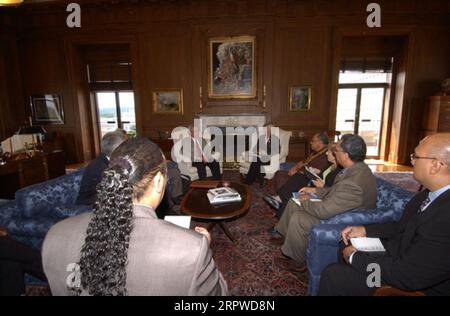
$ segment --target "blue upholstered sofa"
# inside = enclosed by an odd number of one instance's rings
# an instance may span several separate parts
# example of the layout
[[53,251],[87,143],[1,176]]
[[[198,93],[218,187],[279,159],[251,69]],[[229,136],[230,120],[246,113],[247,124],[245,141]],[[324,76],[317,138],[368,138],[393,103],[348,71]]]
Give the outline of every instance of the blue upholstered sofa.
[[51,226],[62,219],[82,213],[90,210],[90,206],[78,205],[74,204],[77,197],[82,176],[84,169],[79,169],[73,173],[41,183],[24,188],[16,192],[15,196],[15,200],[0,205],[0,226],[7,228],[13,238],[31,246],[36,249],[40,250],[44,238]]
[[[46,234],[52,225],[68,217],[74,216],[91,210],[91,206],[79,205],[75,205],[79,190],[84,167],[70,174],[41,183],[24,188],[16,192],[15,196],[15,200],[0,204],[0,226],[7,228],[13,238],[31,246],[36,249],[40,250]],[[168,162],[168,168],[177,168],[176,163]],[[168,182],[168,190],[171,191],[172,185],[170,179]]]
[[377,223],[381,223],[399,220],[406,204],[414,194],[390,183],[380,178],[376,178],[378,191],[377,202],[377,208],[372,210],[365,210],[359,209],[350,211],[336,216],[327,220],[323,220],[320,224],[313,226],[309,238],[306,257],[306,261],[309,272],[309,282],[308,295],[317,295],[319,287],[321,272],[330,264],[338,261],[338,251],[340,239],[340,234],[343,228],[350,225],[363,225]]

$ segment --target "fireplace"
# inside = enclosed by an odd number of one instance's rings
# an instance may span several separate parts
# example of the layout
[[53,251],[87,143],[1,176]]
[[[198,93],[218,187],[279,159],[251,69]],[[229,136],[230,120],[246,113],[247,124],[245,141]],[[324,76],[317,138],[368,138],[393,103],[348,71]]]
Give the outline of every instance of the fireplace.
[[[244,130],[249,127],[259,128],[264,125],[266,120],[264,115],[241,115],[203,115],[199,116],[201,127],[203,129],[210,127],[215,127],[221,130],[224,137],[223,149],[221,153],[224,162],[223,167],[226,169],[234,169],[239,168],[238,157],[241,154],[238,151],[237,141],[238,137],[245,137],[245,144],[244,149],[245,151],[249,150],[249,136],[242,133],[244,132],[234,129],[241,126]],[[234,142],[234,150],[230,152],[226,150],[226,142]],[[211,137],[212,141],[215,137],[212,133]]]

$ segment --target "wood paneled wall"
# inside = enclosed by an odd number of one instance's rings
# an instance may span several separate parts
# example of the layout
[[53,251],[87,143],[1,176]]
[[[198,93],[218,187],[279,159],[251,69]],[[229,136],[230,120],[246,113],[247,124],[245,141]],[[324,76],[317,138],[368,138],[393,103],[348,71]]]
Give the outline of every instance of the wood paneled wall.
[[25,109],[24,104],[22,101],[22,88],[19,61],[16,39],[16,32],[8,20],[0,18],[0,137],[2,140],[10,136],[16,131],[19,124],[18,117],[24,117]]
[[[382,29],[369,29],[365,24],[367,14],[365,1],[293,0],[191,0],[149,3],[144,1],[99,1],[93,4],[88,1],[79,1],[82,9],[82,28],[70,29],[64,24],[67,14],[64,3],[24,6],[17,12],[8,11],[18,29],[16,34],[18,57],[17,69],[10,70],[8,75],[21,73],[20,92],[0,84],[0,90],[7,90],[14,102],[8,104],[19,123],[29,115],[27,99],[32,93],[57,93],[63,95],[66,124],[47,128],[64,134],[69,160],[76,162],[90,159],[94,154],[93,144],[89,137],[91,132],[89,96],[83,77],[82,46],[118,43],[129,44],[133,83],[136,98],[137,128],[140,135],[156,137],[158,130],[170,130],[174,127],[191,123],[195,116],[201,113],[220,114],[264,113],[267,118],[283,128],[309,136],[318,131],[333,129],[336,103],[338,60],[340,56],[343,36],[401,36],[408,39],[405,82],[402,106],[397,113],[398,132],[394,144],[396,154],[393,160],[402,162],[418,141],[421,112],[427,96],[436,92],[440,81],[450,76],[449,61],[450,49],[447,1],[441,0],[426,1],[414,0],[378,1],[382,9]],[[212,37],[235,36],[250,35],[256,36],[257,95],[254,100],[211,100],[207,96],[208,39]],[[159,88],[183,88],[184,110],[183,115],[156,115],[152,109],[151,92]],[[288,89],[289,85],[312,85],[312,110],[308,112],[288,112]],[[17,104],[22,104],[22,108],[15,112]],[[200,101],[200,86],[203,93]],[[370,51],[367,46],[361,50]]]

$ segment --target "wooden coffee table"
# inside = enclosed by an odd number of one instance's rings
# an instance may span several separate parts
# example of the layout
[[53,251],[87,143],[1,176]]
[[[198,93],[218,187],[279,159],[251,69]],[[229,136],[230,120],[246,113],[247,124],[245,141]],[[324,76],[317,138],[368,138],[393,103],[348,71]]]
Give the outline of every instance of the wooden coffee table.
[[238,218],[246,214],[250,208],[252,197],[252,192],[248,186],[240,183],[232,182],[229,186],[238,191],[242,199],[240,202],[234,202],[216,205],[211,205],[207,197],[207,193],[208,189],[195,188],[191,188],[184,197],[181,203],[180,208],[182,212],[193,217],[195,219],[204,220],[210,222],[207,228],[210,232],[216,224],[218,225],[233,243],[234,239],[224,224],[224,221],[227,221]]

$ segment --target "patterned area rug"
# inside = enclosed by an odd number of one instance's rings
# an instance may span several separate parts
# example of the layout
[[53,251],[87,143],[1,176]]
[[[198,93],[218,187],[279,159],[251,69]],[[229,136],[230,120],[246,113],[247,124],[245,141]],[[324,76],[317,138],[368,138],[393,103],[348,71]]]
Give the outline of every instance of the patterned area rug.
[[[251,187],[253,194],[251,209],[244,217],[224,223],[236,240],[233,244],[217,225],[212,232],[212,248],[217,265],[227,281],[231,296],[299,296],[306,294],[308,279],[307,273],[295,274],[279,269],[274,263],[274,258],[280,252],[279,247],[270,246],[269,237],[266,231],[275,225],[277,221],[271,208],[263,201],[262,196],[269,193],[267,186],[261,188],[259,184],[255,184]],[[412,172],[384,172],[375,174],[390,182],[411,191],[418,191],[419,185],[412,177]],[[50,295],[49,287],[35,286],[27,286],[27,295]],[[239,181],[239,173],[235,171],[224,171],[224,179],[232,181]],[[193,223],[205,227],[206,223]]]
[[[270,296],[305,295],[307,288],[307,273],[297,275],[278,268],[274,263],[274,259],[280,251],[278,247],[272,246],[268,241],[270,237],[266,231],[275,225],[277,221],[271,208],[263,201],[262,196],[269,193],[267,186],[261,188],[259,182],[251,186],[253,197],[250,210],[244,217],[224,223],[235,239],[234,245],[218,226],[212,230],[212,248],[217,265],[227,281],[231,295],[240,296]],[[224,179],[239,182],[239,172],[224,171]],[[207,226],[201,223],[202,226]]]

